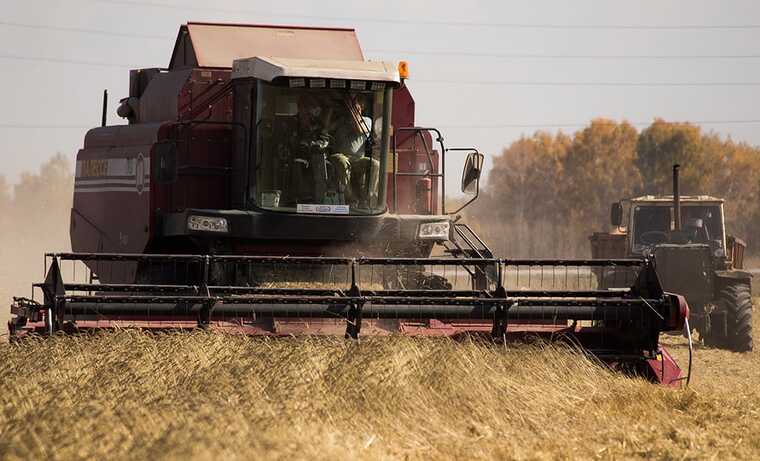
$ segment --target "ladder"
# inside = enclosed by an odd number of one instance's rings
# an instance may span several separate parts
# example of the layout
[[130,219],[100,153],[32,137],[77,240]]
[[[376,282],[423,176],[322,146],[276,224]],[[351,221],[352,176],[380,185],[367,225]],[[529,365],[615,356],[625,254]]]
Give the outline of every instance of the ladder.
[[[444,244],[445,248],[445,252],[456,258],[473,259],[494,259],[493,253],[483,240],[466,224],[460,223],[453,223],[453,229],[452,238]],[[488,289],[490,285],[495,284],[497,275],[496,266],[491,267],[492,266],[481,266],[465,267],[471,276],[473,281],[473,289]]]

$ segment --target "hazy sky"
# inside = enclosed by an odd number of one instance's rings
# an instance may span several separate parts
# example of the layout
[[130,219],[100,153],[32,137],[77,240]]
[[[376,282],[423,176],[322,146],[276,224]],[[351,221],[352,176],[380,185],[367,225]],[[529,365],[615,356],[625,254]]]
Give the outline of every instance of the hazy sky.
[[[14,181],[21,171],[33,169],[57,151],[74,157],[87,128],[99,124],[102,89],[110,89],[109,123],[122,123],[115,114],[115,101],[127,94],[129,68],[167,66],[178,25],[189,20],[225,22],[355,26],[368,59],[409,60],[412,78],[409,83],[417,103],[417,124],[441,127],[449,146],[476,146],[490,157],[519,137],[539,129],[572,131],[598,116],[621,119],[645,125],[658,116],[671,120],[702,121],[706,129],[760,145],[760,3],[751,1],[657,0],[627,2],[594,0],[542,1],[349,1],[137,0],[0,0],[0,85],[4,109],[0,115],[0,150],[3,160],[0,173]],[[459,181],[455,165],[449,173],[452,187]]]

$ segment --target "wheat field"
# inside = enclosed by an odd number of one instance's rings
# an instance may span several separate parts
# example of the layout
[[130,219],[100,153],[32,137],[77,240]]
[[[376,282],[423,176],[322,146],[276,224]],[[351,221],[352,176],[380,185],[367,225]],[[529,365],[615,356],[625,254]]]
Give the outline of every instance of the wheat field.
[[[0,345],[0,459],[187,459],[486,459],[702,459],[759,458],[760,364],[756,353],[738,354],[710,349],[696,350],[693,383],[688,389],[667,389],[610,372],[573,352],[553,345],[505,346],[440,339],[397,337],[367,338],[358,343],[326,337],[268,339],[207,332],[150,334],[132,329],[84,336],[64,336]],[[671,349],[685,365],[687,352],[682,338],[667,337]]]

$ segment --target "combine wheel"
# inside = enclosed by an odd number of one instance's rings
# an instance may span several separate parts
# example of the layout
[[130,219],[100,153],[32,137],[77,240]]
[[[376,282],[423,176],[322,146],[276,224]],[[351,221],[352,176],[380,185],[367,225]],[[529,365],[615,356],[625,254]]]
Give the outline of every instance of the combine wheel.
[[[704,340],[706,345],[719,347],[738,352],[747,352],[753,350],[752,331],[752,311],[751,290],[749,284],[745,282],[734,282],[726,285],[719,294],[717,302],[718,306],[718,314],[712,314],[710,331],[706,332]],[[725,313],[726,329],[724,330],[722,319],[723,313]]]

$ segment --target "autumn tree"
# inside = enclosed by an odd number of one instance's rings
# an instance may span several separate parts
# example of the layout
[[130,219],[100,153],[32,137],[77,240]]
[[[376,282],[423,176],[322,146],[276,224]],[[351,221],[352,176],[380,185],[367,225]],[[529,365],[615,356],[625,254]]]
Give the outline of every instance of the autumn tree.
[[751,245],[750,252],[757,252],[760,248],[755,248],[760,244],[760,240],[757,236],[760,229],[760,223],[757,219],[760,208],[760,181],[760,149],[744,143],[737,143],[729,139],[724,141],[714,134],[703,136],[702,143],[703,148],[708,158],[709,162],[705,176],[709,181],[705,180],[699,194],[708,194],[725,199],[725,214],[727,231],[748,241]]
[[[535,239],[532,234],[547,226],[549,233],[552,226],[547,222],[554,219],[558,200],[558,179],[562,177],[562,162],[571,140],[562,133],[556,135],[540,132],[531,137],[524,137],[513,143],[494,159],[494,165],[489,175],[482,199],[478,201],[470,212],[478,226],[495,247],[496,252],[513,256],[541,253],[552,239]],[[550,245],[554,251],[556,246]]]
[[722,138],[714,133],[703,133],[699,127],[688,123],[672,123],[657,119],[639,134],[632,125],[598,118],[571,138],[561,133],[556,136],[542,131],[515,141],[496,158],[481,199],[468,210],[471,219],[497,254],[509,257],[586,257],[589,253],[588,237],[591,233],[608,229],[609,204],[619,199],[645,194],[671,194],[672,164],[681,163],[682,193],[694,195],[709,195],[724,198],[727,231],[746,240],[749,245],[749,254],[760,252],[760,218],[760,148]]
[[709,155],[702,146],[702,135],[699,127],[688,123],[671,123],[657,118],[649,127],[642,131],[638,139],[636,164],[641,174],[643,182],[643,191],[648,194],[666,194],[671,192],[672,186],[672,166],[677,163],[682,165],[681,170],[681,184],[682,192],[686,194],[696,194],[703,190],[706,183],[711,181],[711,170],[709,166]]
[[635,162],[638,134],[635,128],[627,122],[618,123],[604,119],[596,119],[586,128],[577,132],[563,162],[563,175],[560,182],[560,198],[565,201],[566,218],[572,222],[585,223],[585,233],[605,229],[609,220],[609,206],[613,201],[632,196],[641,189],[641,177]]

